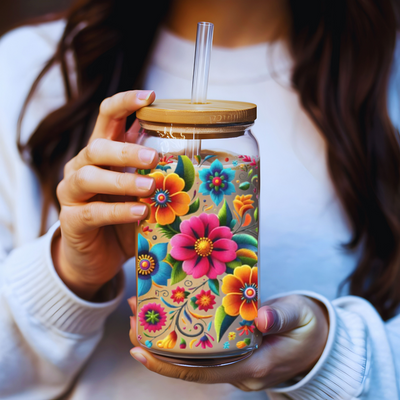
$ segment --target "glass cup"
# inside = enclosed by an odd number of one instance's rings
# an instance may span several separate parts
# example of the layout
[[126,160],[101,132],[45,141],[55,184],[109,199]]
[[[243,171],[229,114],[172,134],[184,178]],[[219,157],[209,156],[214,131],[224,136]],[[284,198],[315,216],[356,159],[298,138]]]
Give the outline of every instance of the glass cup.
[[156,149],[159,154],[159,162],[154,170],[137,170],[136,173],[154,177],[157,188],[151,197],[139,199],[150,207],[147,219],[138,225],[136,231],[137,301],[137,337],[140,344],[156,356],[180,365],[224,365],[238,361],[251,355],[261,342],[261,335],[256,328],[254,322],[259,304],[258,237],[260,193],[260,161],[258,145],[250,130],[256,116],[256,106],[250,103],[215,101],[210,100],[207,104],[190,104],[190,100],[159,100],[136,113],[141,126],[139,144]]

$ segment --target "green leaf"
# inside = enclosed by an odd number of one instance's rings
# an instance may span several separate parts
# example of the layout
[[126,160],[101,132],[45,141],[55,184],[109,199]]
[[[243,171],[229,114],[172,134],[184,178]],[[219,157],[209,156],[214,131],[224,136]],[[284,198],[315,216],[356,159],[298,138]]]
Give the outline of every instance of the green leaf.
[[184,293],[184,298],[186,299],[190,294],[190,292],[186,291]]
[[238,258],[240,259],[243,265],[250,265],[248,266],[252,267],[257,263],[257,259],[252,258],[248,257],[244,257],[240,256]]
[[257,252],[258,248],[258,243],[257,239],[250,235],[246,234],[237,234],[232,237],[232,240],[236,242],[238,246],[238,249],[248,249],[254,252]]
[[183,262],[179,261],[174,264],[173,269],[171,275],[171,283],[169,284],[173,285],[181,281],[186,278],[187,274],[183,271],[182,266]]
[[171,254],[168,253],[165,259],[163,260],[168,263],[173,267],[176,262],[178,262],[178,261],[174,259],[171,255]]
[[232,213],[228,205],[226,200],[225,199],[223,205],[218,213],[218,217],[220,222],[220,226],[225,226],[230,227],[230,226],[232,219]]
[[146,175],[150,173],[151,171],[151,169],[137,169],[136,172],[141,175]]
[[242,261],[238,258],[236,258],[236,259],[228,263],[226,263],[227,268],[229,268],[233,270],[237,267],[243,265]]
[[257,207],[254,212],[254,219],[257,223],[258,219],[258,207]]
[[250,182],[244,182],[239,185],[239,189],[244,190],[245,190],[249,189],[250,185]]
[[220,295],[219,290],[219,283],[218,279],[209,279],[208,281],[208,285],[211,291],[218,296]]
[[197,299],[194,295],[190,300],[190,305],[195,309],[199,308],[198,307],[198,305],[196,303]]
[[193,165],[190,159],[186,156],[178,156],[178,162],[176,167],[175,172],[178,175],[185,181],[185,185],[183,189],[183,191],[189,191],[192,187],[194,183],[195,177],[195,170]]
[[249,176],[253,173],[253,169],[250,169],[249,173],[248,171],[248,176]]
[[250,338],[246,338],[243,340],[244,342],[247,346],[251,344],[251,342]]
[[237,223],[237,220],[236,219],[232,219],[231,223],[230,224],[230,229],[233,230],[233,229]]
[[220,342],[224,334],[235,320],[237,317],[230,316],[226,314],[223,306],[221,304],[221,306],[217,308],[214,321],[214,326],[217,336],[217,342]]
[[188,215],[197,212],[200,206],[200,199],[198,198],[189,206],[189,210],[186,215]]
[[179,233],[180,233],[180,227],[181,219],[177,216],[172,224],[167,225],[163,225],[157,224],[156,227],[159,228],[162,233],[163,236],[168,238],[170,239],[175,235]]

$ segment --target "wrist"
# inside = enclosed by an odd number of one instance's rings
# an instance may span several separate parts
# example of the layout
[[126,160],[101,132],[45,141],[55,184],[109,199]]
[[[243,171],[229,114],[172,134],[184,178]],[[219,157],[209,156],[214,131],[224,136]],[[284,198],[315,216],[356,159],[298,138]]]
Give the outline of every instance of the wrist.
[[55,270],[62,281],[72,292],[84,300],[91,301],[103,285],[98,283],[92,283],[87,281],[78,273],[76,268],[69,263],[65,254],[65,250],[62,242],[62,238],[59,232],[58,235],[54,236],[51,249],[53,262]]

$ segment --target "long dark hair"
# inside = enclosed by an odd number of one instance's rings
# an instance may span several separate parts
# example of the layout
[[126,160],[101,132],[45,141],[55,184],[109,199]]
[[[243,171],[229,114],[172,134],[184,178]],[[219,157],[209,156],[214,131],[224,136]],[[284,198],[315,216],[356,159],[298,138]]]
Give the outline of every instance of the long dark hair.
[[[327,143],[327,156],[330,174],[338,195],[351,223],[353,235],[346,247],[350,251],[362,246],[362,255],[356,268],[348,279],[351,293],[365,298],[373,304],[385,320],[393,315],[400,303],[400,198],[400,150],[395,131],[388,116],[386,97],[396,38],[398,9],[391,0],[374,1],[370,0],[289,0],[292,22],[290,45],[294,61],[293,86],[299,93],[302,105],[320,129]],[[103,99],[117,92],[131,89],[138,85],[148,53],[159,25],[171,4],[165,0],[142,2],[139,17],[133,3],[122,0],[78,0],[65,15],[67,22],[65,30],[55,53],[36,81],[27,100],[28,103],[40,80],[53,64],[60,64],[67,95],[66,104],[46,117],[37,128],[27,143],[19,148],[30,153],[32,166],[37,172],[45,193],[57,204],[56,189],[66,158],[77,153],[85,144],[89,126]],[[70,50],[74,51],[79,93],[73,96],[65,54]]]

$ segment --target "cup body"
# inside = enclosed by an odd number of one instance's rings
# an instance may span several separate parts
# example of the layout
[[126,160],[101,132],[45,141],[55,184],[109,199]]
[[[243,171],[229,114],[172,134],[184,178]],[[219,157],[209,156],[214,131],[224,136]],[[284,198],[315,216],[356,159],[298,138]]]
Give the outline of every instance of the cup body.
[[189,125],[161,124],[140,120],[142,128],[139,137],[139,144],[158,150],[159,162],[155,170],[139,170],[135,173],[152,176],[156,182],[156,191],[151,197],[140,200],[149,206],[148,218],[136,227],[137,312],[137,338],[141,346],[158,355],[183,359],[214,359],[244,355],[257,348],[261,340],[261,335],[256,328],[254,322],[259,304],[259,269],[258,232],[260,207],[260,159],[257,141],[251,133],[250,124]]

